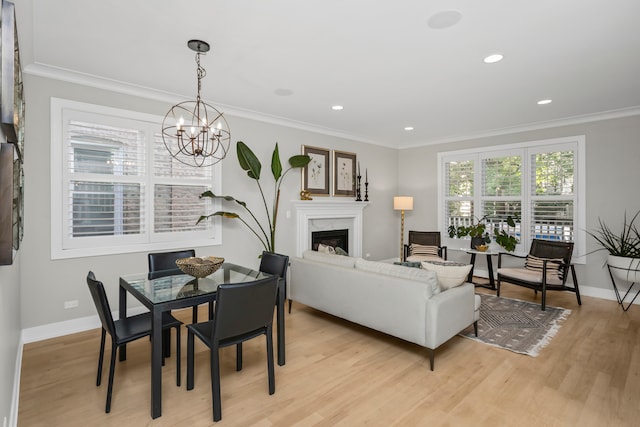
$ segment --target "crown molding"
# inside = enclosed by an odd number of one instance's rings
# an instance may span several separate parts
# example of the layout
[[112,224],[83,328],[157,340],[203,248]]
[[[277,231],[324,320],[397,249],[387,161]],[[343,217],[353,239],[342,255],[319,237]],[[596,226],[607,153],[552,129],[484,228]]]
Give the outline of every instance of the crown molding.
[[[162,102],[173,105],[191,98],[173,93],[102,77],[38,63],[34,63],[26,66],[22,73],[57,80],[94,88],[116,92]],[[228,115],[301,130],[375,145],[386,146],[379,142],[357,135],[350,134],[345,132],[312,124],[223,104],[207,102]]]

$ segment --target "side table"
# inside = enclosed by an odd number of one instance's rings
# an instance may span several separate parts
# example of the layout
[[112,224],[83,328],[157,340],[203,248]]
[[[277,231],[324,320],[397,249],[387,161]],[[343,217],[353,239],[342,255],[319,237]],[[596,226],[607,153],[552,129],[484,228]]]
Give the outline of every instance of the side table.
[[[500,253],[497,251],[492,251],[488,250],[483,252],[472,249],[468,249],[464,251],[472,256],[471,257],[470,263],[472,266],[467,279],[467,282],[475,284],[473,285],[484,287],[493,290],[497,290],[495,283],[493,271],[492,256],[496,256]],[[476,255],[486,255],[488,273],[489,277],[489,284],[479,284],[473,282],[473,274],[475,265]]]

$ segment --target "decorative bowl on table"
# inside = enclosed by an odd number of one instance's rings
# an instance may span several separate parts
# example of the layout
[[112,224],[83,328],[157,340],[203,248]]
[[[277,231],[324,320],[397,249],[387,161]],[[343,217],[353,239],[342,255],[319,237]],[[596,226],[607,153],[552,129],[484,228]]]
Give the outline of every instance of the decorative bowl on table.
[[176,260],[176,264],[180,270],[184,273],[197,278],[203,278],[217,271],[224,262],[224,258],[211,256],[205,257],[193,257],[183,258]]
[[487,245],[477,245],[476,248],[476,250],[480,252],[484,252],[488,250],[489,246]]

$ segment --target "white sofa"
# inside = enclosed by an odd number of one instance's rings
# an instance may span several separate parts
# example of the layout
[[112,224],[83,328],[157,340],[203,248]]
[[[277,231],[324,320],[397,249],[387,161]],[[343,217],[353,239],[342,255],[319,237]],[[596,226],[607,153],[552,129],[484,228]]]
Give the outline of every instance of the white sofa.
[[434,370],[434,353],[436,348],[472,324],[476,329],[479,316],[480,297],[475,295],[474,286],[468,282],[441,292],[436,273],[431,271],[343,256],[306,251],[301,258],[291,258],[289,299],[325,312],[423,346],[429,350],[430,366]]

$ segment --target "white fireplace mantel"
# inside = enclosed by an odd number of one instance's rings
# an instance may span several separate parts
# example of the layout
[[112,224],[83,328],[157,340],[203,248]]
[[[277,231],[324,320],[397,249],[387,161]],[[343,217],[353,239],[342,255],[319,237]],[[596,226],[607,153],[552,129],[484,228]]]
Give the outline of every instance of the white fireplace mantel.
[[311,248],[311,230],[310,225],[313,220],[348,220],[350,225],[349,246],[349,256],[362,257],[363,227],[363,211],[369,202],[359,202],[351,200],[347,200],[331,198],[302,201],[296,201],[292,202],[296,210],[297,232],[297,247],[296,254],[299,258],[304,251]]

